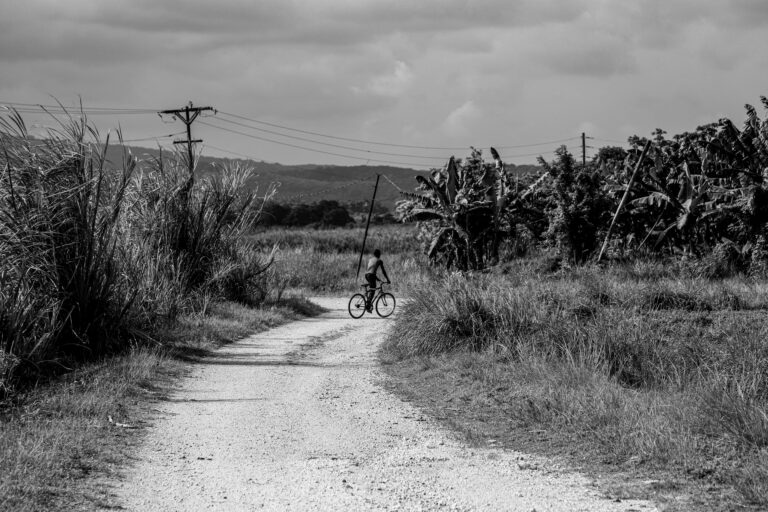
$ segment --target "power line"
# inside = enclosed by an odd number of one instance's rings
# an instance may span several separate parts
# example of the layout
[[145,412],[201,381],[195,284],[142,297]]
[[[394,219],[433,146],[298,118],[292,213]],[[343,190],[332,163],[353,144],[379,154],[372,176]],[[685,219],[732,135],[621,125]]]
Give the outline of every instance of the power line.
[[155,114],[158,109],[128,108],[98,107],[87,107],[82,105],[69,108],[61,104],[52,105],[12,102],[4,102],[0,101],[0,106],[13,108],[23,113],[56,113],[83,112],[89,114],[119,115],[128,114]]
[[218,147],[206,142],[203,147],[208,147],[216,150],[221,152],[231,154],[249,160],[255,161],[260,160],[252,156]]
[[[291,139],[298,140],[315,144],[354,151],[370,154],[374,154],[407,158],[414,158],[425,159],[439,162],[443,162],[447,159],[442,156],[428,156],[409,154],[385,152],[367,149],[329,143],[303,137],[294,136],[270,130],[255,127],[242,123],[221,118],[221,121],[250,129],[268,133]],[[505,155],[505,158],[515,158],[537,156],[541,154],[541,152],[532,153]],[[551,150],[544,153],[551,153]],[[468,148],[461,148],[466,150]]]
[[129,142],[136,142],[154,140],[156,141],[164,138],[168,138],[173,137],[184,134],[186,132],[171,133],[173,134],[162,135],[153,137],[149,137],[130,139],[123,139],[120,141],[124,143]]
[[[69,108],[60,104],[43,104],[12,102],[0,102],[0,107],[12,108],[21,113],[33,114],[66,115],[79,112],[89,115],[140,115],[157,114],[157,109],[117,107],[87,107],[82,105]],[[428,150],[467,150],[467,147],[451,147],[421,146],[391,143],[343,137],[289,127],[227,112],[220,112],[221,116],[226,116],[281,129],[330,139],[354,142],[362,144]],[[272,134],[277,136],[319,145],[363,153],[367,155],[380,155],[427,160],[437,162],[445,160],[445,157],[395,153],[329,143],[265,129],[223,118],[222,121],[249,129]],[[416,167],[432,167],[432,165],[421,164],[370,158],[320,150],[245,133],[206,123],[201,123],[229,132],[276,144],[339,157],[388,164]],[[508,149],[543,146],[576,140],[578,137],[567,138],[527,144],[495,146],[500,149]],[[506,158],[521,158],[553,153],[554,151],[505,155]],[[124,142],[138,142],[146,140],[158,140],[155,136],[127,140]]]
[[628,144],[628,140],[622,140],[624,141],[613,139],[607,139],[596,137],[592,137],[594,140],[602,142],[608,142],[615,143]]
[[321,150],[275,140],[239,131],[226,128],[203,121],[197,121],[201,124],[224,131],[259,140],[294,148],[328,155],[357,160],[370,161],[381,163],[403,166],[418,167],[425,167],[429,168],[433,166],[421,164],[416,164],[404,162],[384,160],[366,158]]
[[428,160],[441,161],[446,160],[442,157],[427,156],[408,154],[394,153],[363,149],[319,141],[303,137],[289,135],[274,131],[256,127],[222,118],[221,121],[243,127],[284,137],[295,140],[298,140],[331,147],[374,154],[411,158],[428,159]]
[[[286,130],[338,140],[367,144],[415,149],[438,150],[466,150],[466,147],[445,147],[423,146],[389,143],[359,139],[335,136],[306,130],[299,129],[273,123],[271,123],[248,117],[221,111],[218,111],[220,115],[233,117],[239,119]],[[501,146],[494,146],[500,149],[510,149],[541,146],[558,143],[566,142],[578,139],[578,137],[570,137],[561,139],[528,144]]]

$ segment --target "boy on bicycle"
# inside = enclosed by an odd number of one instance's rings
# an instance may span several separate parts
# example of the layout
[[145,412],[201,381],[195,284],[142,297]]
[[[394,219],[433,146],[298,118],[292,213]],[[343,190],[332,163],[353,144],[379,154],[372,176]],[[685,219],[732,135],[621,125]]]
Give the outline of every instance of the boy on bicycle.
[[391,283],[384,267],[383,261],[380,258],[382,252],[378,249],[373,250],[373,256],[368,261],[365,276],[368,285],[367,294],[367,301],[366,308],[370,313],[372,310],[372,301],[377,283],[377,272],[380,267],[387,284]]

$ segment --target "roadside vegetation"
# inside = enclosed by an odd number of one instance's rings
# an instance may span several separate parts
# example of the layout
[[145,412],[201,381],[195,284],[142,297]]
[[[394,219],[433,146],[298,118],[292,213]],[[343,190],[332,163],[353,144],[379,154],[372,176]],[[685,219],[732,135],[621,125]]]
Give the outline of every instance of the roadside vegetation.
[[265,196],[242,186],[249,175],[248,168],[224,168],[216,178],[197,181],[182,154],[171,154],[141,162],[125,149],[119,162],[106,159],[110,137],[102,139],[84,117],[70,117],[43,139],[31,138],[21,116],[12,113],[0,120],[0,393],[0,510],[57,510],[97,506],[100,490],[87,488],[96,476],[104,474],[126,459],[134,431],[150,413],[148,402],[162,393],[182,367],[180,361],[204,354],[211,347],[301,316],[319,312],[305,300],[276,295],[267,287],[274,248],[260,250],[242,238],[258,219]]
[[587,266],[565,273],[537,273],[538,257],[507,266],[508,275],[496,274],[469,279],[456,275],[412,291],[409,302],[403,306],[383,351],[386,360],[402,362],[414,372],[411,380],[426,372],[433,381],[422,381],[419,391],[429,398],[452,396],[465,410],[478,409],[491,422],[499,422],[512,432],[510,421],[523,425],[520,430],[545,432],[548,440],[566,439],[594,458],[621,467],[667,471],[673,469],[678,479],[706,482],[737,490],[741,500],[764,506],[768,499],[768,417],[765,412],[768,381],[768,324],[764,321],[768,308],[768,284],[737,277],[720,281],[680,276],[675,270],[655,263],[639,263],[602,268]]
[[[512,447],[565,454],[587,467],[601,464],[647,478],[648,484],[628,494],[655,497],[671,509],[729,510],[736,506],[760,509],[768,505],[768,296],[767,265],[768,123],[749,105],[743,130],[726,119],[668,139],[659,129],[650,140],[632,137],[633,149],[603,148],[594,160],[583,167],[562,147],[553,162],[541,161],[542,172],[514,183],[497,153],[488,164],[476,150],[464,161],[452,158],[444,169],[437,170],[398,206],[403,218],[418,221],[430,263],[453,272],[428,284],[413,286],[381,354],[402,393],[471,434],[481,432]],[[605,240],[606,260],[596,263]],[[616,212],[626,194],[623,211]]]

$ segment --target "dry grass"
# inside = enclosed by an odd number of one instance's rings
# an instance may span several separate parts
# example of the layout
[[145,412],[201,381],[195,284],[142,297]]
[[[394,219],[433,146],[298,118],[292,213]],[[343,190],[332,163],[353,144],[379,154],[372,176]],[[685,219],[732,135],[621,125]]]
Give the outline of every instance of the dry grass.
[[643,279],[643,268],[582,268],[556,274],[534,274],[536,262],[524,261],[507,269],[507,275],[465,277],[453,275],[432,286],[414,289],[411,302],[404,306],[383,352],[384,358],[414,367],[421,365],[443,384],[439,391],[427,380],[421,381],[425,394],[446,394],[447,382],[453,380],[454,391],[479,404],[475,410],[491,419],[503,410],[506,421],[520,422],[526,429],[549,432],[552,438],[577,442],[581,450],[619,467],[632,466],[647,471],[669,471],[692,486],[705,482],[721,489],[709,504],[726,507],[738,502],[757,507],[768,505],[764,476],[768,433],[768,332],[764,319],[768,301],[765,283],[736,278],[717,282],[692,278],[678,279],[649,265],[649,277]]
[[[274,267],[270,273],[267,288],[271,290],[293,290],[308,294],[352,294],[363,281],[364,268],[360,270],[360,275],[356,280],[356,274],[363,234],[363,229],[358,228],[352,229],[339,228],[327,230],[304,229],[298,230],[271,230],[252,236],[251,241],[266,248],[276,244],[281,248],[276,255]],[[393,283],[393,291],[399,294],[408,294],[412,287],[434,278],[439,272],[427,266],[425,258],[419,253],[414,226],[406,225],[371,226],[367,244],[368,252],[377,247],[381,249],[387,272]],[[363,258],[363,266],[367,262],[368,254]]]

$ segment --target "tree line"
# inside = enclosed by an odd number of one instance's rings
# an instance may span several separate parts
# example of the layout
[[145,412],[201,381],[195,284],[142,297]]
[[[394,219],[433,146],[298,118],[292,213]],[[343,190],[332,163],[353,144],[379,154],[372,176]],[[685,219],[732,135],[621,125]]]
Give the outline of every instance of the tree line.
[[[364,222],[370,207],[370,203],[360,202],[343,204],[335,200],[321,200],[310,204],[302,203],[298,204],[282,203],[275,200],[269,200],[264,203],[261,215],[258,220],[258,225],[264,227],[275,227],[279,226],[292,227],[341,227],[353,225],[360,221]],[[395,217],[383,206],[374,203],[374,212],[372,216],[372,223],[378,224],[391,223],[396,221]]]
[[[629,137],[630,148],[604,147],[584,166],[564,146],[558,149],[553,161],[539,160],[543,172],[516,181],[493,148],[493,162],[486,162],[476,149],[466,160],[451,158],[445,168],[433,170],[431,177],[416,177],[419,184],[414,193],[406,193],[397,210],[403,220],[422,221],[424,248],[433,263],[464,269],[479,269],[511,257],[532,244],[552,248],[565,265],[594,260],[612,222],[614,227],[607,242],[610,257],[671,256],[713,259],[713,273],[744,272],[763,273],[768,259],[768,119],[760,119],[755,108],[746,104],[747,115],[741,130],[726,118],[671,137],[657,129],[650,138]],[[614,215],[625,192],[628,198],[622,211]],[[760,97],[764,108],[768,111],[768,99]],[[649,149],[644,156],[642,149],[649,142]]]

